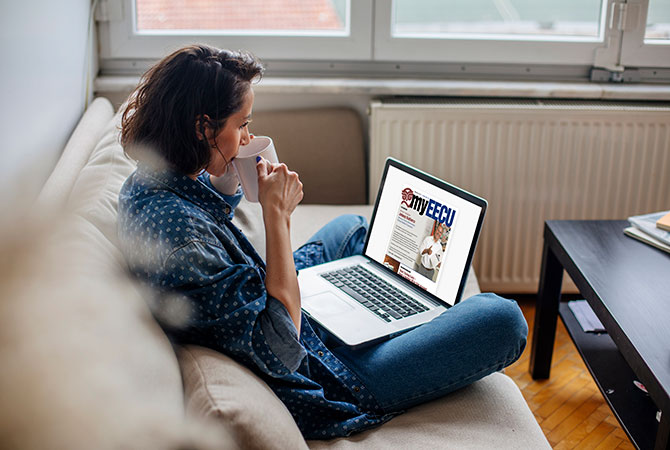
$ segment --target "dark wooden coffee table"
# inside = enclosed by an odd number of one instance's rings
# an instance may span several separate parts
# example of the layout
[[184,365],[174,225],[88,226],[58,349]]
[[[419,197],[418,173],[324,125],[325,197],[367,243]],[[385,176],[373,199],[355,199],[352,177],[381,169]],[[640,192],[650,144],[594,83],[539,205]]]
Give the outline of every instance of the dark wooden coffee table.
[[[600,390],[632,442],[639,448],[670,449],[670,255],[624,235],[622,230],[628,225],[628,221],[546,221],[544,232],[544,249],[531,352],[530,371],[534,379],[549,378],[557,318],[559,314]],[[565,302],[560,303],[563,269],[565,269],[607,330],[607,334],[584,333]],[[648,395],[633,384],[635,380],[642,382],[648,391]],[[661,411],[660,424],[657,420],[657,411]]]

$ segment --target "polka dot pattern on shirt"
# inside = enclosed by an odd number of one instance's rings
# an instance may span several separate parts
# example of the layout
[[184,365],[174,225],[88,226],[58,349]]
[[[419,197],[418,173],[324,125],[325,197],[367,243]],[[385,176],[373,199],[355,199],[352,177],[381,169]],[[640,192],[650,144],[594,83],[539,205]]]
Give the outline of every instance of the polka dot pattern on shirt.
[[[141,164],[124,184],[119,197],[119,234],[122,250],[132,272],[160,293],[151,305],[157,318],[171,318],[167,328],[174,337],[182,342],[206,346],[229,355],[258,374],[284,403],[307,439],[323,439],[347,435],[380,424],[391,417],[382,414],[372,395],[350,370],[329,351],[303,316],[300,337],[285,308],[265,290],[265,264],[246,238],[230,220],[242,194],[239,190],[234,196],[224,196],[215,191],[205,174],[196,180],[168,170],[158,171]],[[296,264],[317,264],[318,255],[313,248],[296,252]]]

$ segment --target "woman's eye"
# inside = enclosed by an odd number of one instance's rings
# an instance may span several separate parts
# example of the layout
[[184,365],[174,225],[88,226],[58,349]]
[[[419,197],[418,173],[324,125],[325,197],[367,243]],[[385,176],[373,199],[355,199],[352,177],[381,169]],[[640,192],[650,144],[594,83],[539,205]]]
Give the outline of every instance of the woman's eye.
[[240,129],[247,127],[249,125],[250,121],[245,122],[242,126],[241,124]]

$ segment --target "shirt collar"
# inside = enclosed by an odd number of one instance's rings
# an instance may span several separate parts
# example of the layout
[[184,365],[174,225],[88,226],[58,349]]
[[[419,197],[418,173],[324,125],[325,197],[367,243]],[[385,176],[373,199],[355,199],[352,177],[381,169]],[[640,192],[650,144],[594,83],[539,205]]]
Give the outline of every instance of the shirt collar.
[[[169,168],[161,169],[157,169],[144,163],[138,163],[137,173],[143,178],[173,192],[191,202],[197,205],[219,220],[232,220],[233,216],[233,211],[241,199],[242,194],[240,190],[232,196],[224,196],[214,189],[209,182],[205,183],[202,175],[195,180],[184,174]],[[204,176],[209,177],[205,172]]]

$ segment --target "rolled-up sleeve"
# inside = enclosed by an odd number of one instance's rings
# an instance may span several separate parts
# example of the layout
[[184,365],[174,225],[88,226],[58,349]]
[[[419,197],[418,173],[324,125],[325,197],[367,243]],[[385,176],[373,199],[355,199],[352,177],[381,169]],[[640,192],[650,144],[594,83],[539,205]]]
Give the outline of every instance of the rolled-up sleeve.
[[250,264],[233,264],[224,248],[208,242],[193,241],[172,252],[164,264],[162,286],[168,290],[182,294],[190,302],[188,316],[176,333],[182,340],[216,349],[258,368],[261,372],[274,377],[286,375],[295,371],[306,354],[294,324],[282,303],[267,294],[262,271]]
[[267,297],[265,314],[260,317],[261,324],[260,324],[269,347],[281,362],[292,372],[296,370],[302,360],[307,355],[306,351],[299,341],[298,333],[294,323],[284,305],[274,297],[269,296]]

